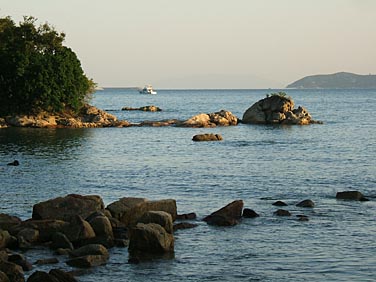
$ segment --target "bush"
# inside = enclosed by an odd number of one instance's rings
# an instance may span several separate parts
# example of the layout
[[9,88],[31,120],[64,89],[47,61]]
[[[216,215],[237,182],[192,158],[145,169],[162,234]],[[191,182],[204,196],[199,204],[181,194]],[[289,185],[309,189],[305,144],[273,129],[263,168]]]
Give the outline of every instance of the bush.
[[0,115],[35,113],[42,111],[55,112],[61,112],[67,109],[78,112],[85,102],[89,94],[93,92],[95,84],[87,78],[75,53],[69,48],[62,45],[65,37],[65,33],[57,33],[54,28],[46,23],[38,27],[35,25],[36,19],[32,17],[27,17],[17,26],[10,17],[0,18]]

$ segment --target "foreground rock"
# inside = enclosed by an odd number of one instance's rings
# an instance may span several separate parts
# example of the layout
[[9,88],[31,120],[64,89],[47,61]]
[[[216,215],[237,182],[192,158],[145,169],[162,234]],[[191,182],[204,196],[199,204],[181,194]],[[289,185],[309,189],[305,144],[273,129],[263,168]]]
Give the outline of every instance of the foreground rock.
[[64,197],[60,197],[36,204],[33,207],[32,219],[55,219],[59,220],[70,221],[74,216],[78,215],[84,218],[97,211],[104,212],[104,205],[103,201],[100,196],[94,195],[84,196],[73,194],[71,194]]
[[88,105],[84,105],[78,114],[67,112],[58,114],[54,114],[43,112],[36,115],[18,115],[8,116],[0,119],[0,128],[11,127],[11,126],[18,127],[52,128],[80,128],[103,127],[125,127],[130,125],[130,123],[126,121],[119,121],[115,116],[108,113],[93,106]]
[[150,223],[146,224],[142,223],[138,223],[131,231],[130,236],[129,251],[132,256],[139,256],[145,254],[161,254],[175,251],[174,250],[174,239],[173,235],[167,232],[163,227],[158,224],[154,223]]
[[337,199],[348,200],[366,201],[368,201],[368,200],[361,192],[357,191],[345,191],[341,192],[337,192],[336,197]]
[[28,278],[27,282],[42,282],[40,281],[47,282],[75,282],[79,281],[77,280],[70,274],[58,269],[52,269],[49,273],[41,271],[36,271]]
[[153,112],[157,112],[162,111],[162,109],[156,106],[152,105],[148,106],[145,106],[137,108],[130,107],[126,107],[128,106],[122,108],[123,111],[142,111]]
[[294,103],[291,97],[286,97],[280,94],[272,94],[272,95],[263,99],[258,101],[249,108],[246,111],[243,115],[242,122],[246,124],[290,124],[305,125],[315,123],[322,123],[313,120],[311,116],[305,108],[300,106],[296,109],[294,109]]
[[202,220],[206,222],[210,225],[225,226],[232,226],[238,224],[242,216],[242,213],[244,204],[242,200],[236,200],[208,216]]
[[195,141],[219,141],[223,140],[222,136],[219,134],[200,134],[193,136],[192,140]]
[[3,272],[9,280],[9,281],[14,282],[23,282],[25,281],[24,277],[24,273],[22,267],[14,263],[4,261],[0,261],[0,272]]
[[106,207],[111,213],[112,217],[116,218],[126,226],[135,226],[139,219],[145,212],[150,211],[163,211],[169,213],[171,216],[174,222],[177,216],[177,212],[176,201],[172,199],[158,200],[154,201],[150,201],[144,198],[136,198],[126,197],[120,199],[116,202],[112,203]]

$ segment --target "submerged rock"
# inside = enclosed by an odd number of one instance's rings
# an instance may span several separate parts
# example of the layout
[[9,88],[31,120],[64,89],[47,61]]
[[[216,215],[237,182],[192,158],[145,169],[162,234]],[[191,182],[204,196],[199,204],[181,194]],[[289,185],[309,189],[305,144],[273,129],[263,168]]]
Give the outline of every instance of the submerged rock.
[[13,162],[6,164],[9,166],[19,166],[20,164],[18,160],[14,160]]
[[274,215],[279,216],[291,216],[291,213],[289,211],[281,209],[279,209],[273,213]]
[[305,200],[304,200],[300,202],[297,204],[296,205],[297,207],[312,208],[315,206],[314,202],[312,200],[308,199],[307,199]]
[[126,111],[142,111],[153,112],[157,112],[162,111],[162,109],[158,107],[153,105],[148,105],[150,106],[145,106],[137,108],[130,107],[126,107],[128,106],[122,108],[121,110]]
[[178,230],[187,229],[189,229],[194,228],[198,226],[197,224],[185,222],[181,222],[181,223],[174,224],[173,229],[174,232]]
[[243,215],[241,215],[245,218],[254,218],[259,217],[259,214],[253,210],[248,208],[245,208],[243,211]]
[[337,192],[336,197],[337,199],[348,200],[366,201],[370,200],[366,198],[361,192],[357,191],[344,191],[342,192]]
[[275,202],[271,205],[278,206],[287,206],[289,205],[282,201],[277,201]]
[[193,213],[182,214],[178,214],[176,218],[178,220],[193,220],[197,218],[197,217],[196,213],[192,212]]

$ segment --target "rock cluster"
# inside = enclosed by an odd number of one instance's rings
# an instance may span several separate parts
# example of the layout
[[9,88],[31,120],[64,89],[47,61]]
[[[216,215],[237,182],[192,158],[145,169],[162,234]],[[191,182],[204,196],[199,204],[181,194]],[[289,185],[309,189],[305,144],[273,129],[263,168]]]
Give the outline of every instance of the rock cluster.
[[104,127],[125,127],[131,125],[126,121],[119,121],[115,116],[110,114],[91,105],[85,105],[78,114],[76,114],[67,112],[63,114],[53,114],[44,112],[34,115],[18,115],[8,116],[0,119],[0,128],[13,126],[14,127],[24,127],[47,128],[81,128]]
[[[47,245],[58,254],[68,256],[65,263],[70,266],[81,268],[86,268],[106,264],[109,258],[108,248],[129,246],[129,255],[142,258],[148,255],[173,254],[174,250],[173,222],[177,217],[176,201],[171,199],[152,201],[142,198],[123,198],[105,207],[100,196],[94,195],[83,196],[73,194],[34,204],[32,218],[24,221],[17,217],[4,214],[0,214],[0,281],[24,281],[24,271],[31,271],[32,265],[25,259],[20,259],[20,255],[9,251],[9,249],[20,249],[25,250],[41,245]],[[58,273],[54,270],[48,272],[35,271],[27,281],[77,281],[72,277],[68,276],[64,272]],[[51,264],[59,262],[57,258],[50,258],[38,261],[34,264]],[[50,278],[57,275],[61,278]]]
[[246,111],[243,115],[242,122],[246,124],[290,124],[305,125],[315,123],[322,123],[313,120],[311,116],[305,108],[300,106],[296,109],[294,109],[294,103],[291,97],[286,97],[282,95],[273,95],[258,101],[249,108]]
[[[177,215],[176,200],[168,199],[153,201],[143,198],[122,198],[104,207],[101,197],[94,195],[85,196],[73,194],[45,201],[33,206],[33,218],[23,221],[17,217],[4,214],[0,214],[0,281],[25,281],[24,272],[32,271],[33,265],[22,255],[14,252],[9,249],[20,249],[25,251],[29,248],[34,248],[39,245],[47,245],[58,254],[67,257],[64,262],[70,266],[80,268],[88,268],[106,264],[110,256],[108,249],[114,247],[128,247],[129,263],[139,263],[143,260],[158,257],[173,258],[175,241],[174,234],[176,230],[197,227],[196,223],[182,222],[174,225],[173,221],[196,220],[197,215],[193,213]],[[255,218],[260,216],[254,211],[245,207],[242,200],[236,200],[201,219],[211,225],[224,227],[237,225],[242,218]],[[49,281],[62,282],[77,281],[73,276],[61,270],[53,269],[48,272],[36,271],[30,275],[27,281]],[[365,200],[364,196],[359,191],[346,191],[337,193],[337,199]],[[298,208],[313,208],[316,204],[311,200],[307,199],[296,204]],[[53,264],[59,261],[56,257],[39,260],[33,264]],[[273,215],[290,218],[292,211],[278,209]],[[309,221],[308,216],[303,214],[297,214],[298,221]],[[281,206],[288,205],[278,200],[274,205]]]

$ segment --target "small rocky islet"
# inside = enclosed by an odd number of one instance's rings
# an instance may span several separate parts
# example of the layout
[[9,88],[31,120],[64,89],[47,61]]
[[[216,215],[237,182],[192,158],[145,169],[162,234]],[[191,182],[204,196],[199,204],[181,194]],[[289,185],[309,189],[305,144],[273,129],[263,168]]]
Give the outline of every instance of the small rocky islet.
[[[266,97],[255,103],[244,112],[242,119],[240,119],[227,110],[222,110],[212,113],[202,113],[194,116],[186,120],[173,119],[156,121],[145,121],[138,123],[134,123],[124,120],[119,120],[114,115],[90,105],[84,105],[79,113],[66,113],[54,114],[43,112],[36,115],[13,115],[0,118],[0,128],[13,127],[55,128],[82,128],[105,127],[120,127],[143,126],[161,127],[162,126],[171,126],[197,128],[211,128],[219,126],[235,126],[240,123],[249,124],[291,124],[304,125],[318,123],[323,123],[314,120],[305,108],[300,106],[294,110],[294,103],[292,97],[286,97],[285,93],[277,93]],[[163,111],[159,107],[152,105],[138,108],[127,107],[123,107],[122,110],[129,111],[137,110],[141,111],[156,112]]]
[[[75,271],[69,272],[52,267],[62,259],[68,266],[77,269],[85,269],[106,264],[110,256],[109,248],[128,248],[128,263],[137,264],[154,258],[173,259],[175,243],[174,233],[178,230],[197,227],[199,222],[196,213],[178,214],[175,199],[150,200],[142,198],[125,197],[105,206],[101,197],[97,195],[85,195],[69,194],[69,195],[52,199],[38,203],[33,206],[32,218],[26,220],[7,214],[0,214],[0,281],[8,281],[21,282],[25,281],[25,271],[29,282],[38,281],[78,281],[74,276]],[[256,218],[261,216],[252,209],[244,208],[244,200],[236,200],[205,217],[201,220],[210,225],[227,227],[239,224],[243,218]],[[37,260],[34,265],[51,265],[50,272],[46,272],[37,270],[32,273],[33,265],[26,259],[27,249],[42,249],[47,246],[53,251],[55,257]],[[337,193],[336,199],[362,201],[368,200],[360,191],[345,191]],[[306,199],[294,205],[300,208],[299,212],[314,208],[315,204],[312,200]],[[278,209],[272,214],[279,217],[289,217],[294,213],[284,209]],[[308,216],[300,213],[295,215],[298,221],[309,221]]]

